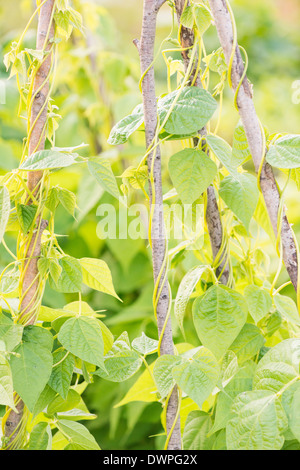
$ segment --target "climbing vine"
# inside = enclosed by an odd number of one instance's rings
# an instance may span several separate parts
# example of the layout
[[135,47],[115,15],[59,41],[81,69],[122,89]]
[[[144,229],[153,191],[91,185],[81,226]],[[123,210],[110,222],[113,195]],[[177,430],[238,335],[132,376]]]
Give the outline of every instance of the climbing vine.
[[[297,181],[300,164],[300,135],[271,134],[257,116],[253,102],[252,86],[247,78],[249,63],[246,50],[238,44],[238,31],[229,1],[144,0],[141,38],[134,41],[140,64],[140,78],[135,87],[141,92],[141,100],[131,113],[114,124],[110,115],[108,145],[125,148],[134,135],[142,131],[145,135],[144,153],[120,174],[114,176],[110,161],[103,153],[103,137],[91,132],[92,152],[84,142],[68,147],[56,147],[56,135],[61,118],[53,96],[61,49],[75,31],[84,37],[88,46],[93,39],[85,29],[82,3],[63,0],[45,0],[39,2],[23,33],[5,57],[5,66],[15,80],[20,96],[18,115],[27,125],[19,167],[2,176],[0,182],[0,241],[12,260],[0,274],[0,404],[6,407],[2,420],[2,449],[38,449],[95,450],[100,448],[94,436],[81,422],[95,418],[85,404],[82,394],[95,379],[119,383],[132,379],[132,384],[115,406],[120,408],[134,402],[158,402],[161,406],[161,448],[167,450],[244,450],[299,449],[300,346],[299,253],[296,238],[285,214],[284,195],[291,180]],[[147,241],[153,268],[153,292],[150,310],[157,327],[157,334],[130,337],[127,331],[115,337],[104,322],[101,304],[95,310],[83,299],[87,289],[105,293],[120,301],[108,264],[103,259],[83,257],[77,259],[64,251],[56,230],[56,212],[59,207],[75,218],[76,195],[68,189],[53,183],[53,174],[75,165],[87,169],[104,190],[128,211],[135,201],[142,202],[148,213]],[[230,145],[219,133],[224,116],[223,101],[228,90],[233,89],[232,100],[237,122]],[[75,295],[76,299],[56,309],[43,304],[46,283],[55,292]],[[172,17],[172,29],[160,45],[156,44],[156,20],[162,6]],[[278,267],[274,276],[269,270],[269,259],[262,245],[266,234],[273,243],[278,257]],[[165,67],[166,83],[164,92],[157,98],[155,75],[158,62],[162,58]],[[108,100],[94,79],[97,63],[92,51],[88,56],[93,87],[99,100]],[[206,50],[206,32],[215,28],[221,46],[213,51]],[[37,49],[24,48],[24,40],[29,29],[37,24]],[[18,233],[15,251],[8,247],[4,238],[9,230]],[[289,284],[294,286],[297,302],[281,293]],[[283,263],[291,280],[279,284]],[[283,188],[276,182],[273,170],[285,176]],[[172,281],[174,270],[181,280],[176,291]],[[193,255],[192,263],[184,263],[188,253]],[[181,236],[174,235],[179,227]]]

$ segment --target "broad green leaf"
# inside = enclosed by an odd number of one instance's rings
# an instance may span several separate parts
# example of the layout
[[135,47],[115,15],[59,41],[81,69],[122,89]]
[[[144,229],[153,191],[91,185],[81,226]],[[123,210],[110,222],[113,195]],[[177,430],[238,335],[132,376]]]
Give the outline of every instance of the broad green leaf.
[[91,174],[95,178],[102,188],[117,199],[119,199],[120,195],[116,179],[112,171],[110,161],[104,158],[97,158],[88,160],[88,167]]
[[105,369],[104,366],[104,347],[101,328],[98,321],[92,318],[80,316],[76,318],[71,318],[64,323],[59,332],[58,339],[65,348],[77,357],[85,361]]
[[195,410],[190,413],[187,418],[184,430],[183,437],[183,450],[211,450],[214,438],[207,436],[212,426],[212,422],[211,417],[208,413],[199,410]]
[[213,181],[217,173],[217,168],[215,164],[203,151],[194,149],[184,149],[171,157],[169,161],[169,168],[170,176],[180,198],[184,204],[191,204],[202,195],[202,194]]
[[276,140],[274,144],[270,146],[270,148],[266,156],[266,161],[274,167],[284,169],[294,169],[300,167],[300,135],[286,135]]
[[226,430],[227,446],[229,450],[280,450],[284,441],[283,433],[286,429],[288,424],[284,410],[279,400],[274,393],[262,390],[260,391],[251,391],[240,394],[234,401],[231,410],[234,416],[227,425]]
[[64,256],[58,260],[62,270],[61,274],[56,283],[52,279],[50,276],[49,282],[52,289],[60,292],[69,293],[73,293],[80,292],[82,287],[82,271],[80,263],[78,260],[70,256]]
[[75,364],[75,360],[73,355],[68,353],[63,349],[57,349],[53,354],[53,366],[51,375],[48,384],[51,388],[61,395],[62,398],[66,399],[70,386],[74,368]]
[[91,258],[83,258],[79,260],[82,269],[83,279],[84,284],[85,284],[91,288],[108,294],[115,297],[120,300],[114,289],[112,278],[110,270],[105,261],[97,259]]
[[23,326],[19,324],[15,324],[12,320],[2,313],[0,313],[0,340],[4,342],[7,351],[12,351],[20,342],[22,338],[23,332]]
[[267,315],[270,310],[272,306],[272,299],[270,295],[266,290],[253,285],[250,285],[245,288],[244,295],[246,299],[249,312],[256,324],[263,318]]
[[29,444],[28,446],[28,450],[47,450],[51,449],[52,439],[52,437],[51,428],[49,424],[45,422],[40,422],[33,428],[30,434]]
[[[235,215],[238,217],[248,230],[250,221],[255,211],[259,198],[259,192],[256,178],[250,174],[243,173],[238,175],[238,179],[233,177],[230,175],[224,178],[221,183],[219,192],[220,196]],[[250,193],[252,197],[249,197]]]
[[175,366],[172,370],[173,377],[178,385],[188,396],[194,400],[197,405],[201,408],[204,402],[209,396],[215,387],[219,378],[220,371],[218,363],[212,353],[204,347],[201,347],[197,353],[189,360],[184,361],[181,365]]
[[172,371],[174,367],[181,364],[183,360],[180,356],[176,356],[164,354],[158,358],[155,362],[153,371],[153,375],[157,386],[157,389],[161,397],[162,398],[166,398],[173,388],[175,384],[175,381],[172,374]]
[[252,382],[254,373],[256,365],[253,361],[248,361],[241,367],[229,383],[225,387],[224,392],[220,391],[217,397],[215,417],[213,428],[211,430],[211,434],[212,434],[226,427],[227,423],[232,416],[231,410],[231,406],[234,398],[243,392],[248,391],[252,389]]
[[217,136],[211,135],[206,136],[206,141],[210,150],[224,166],[233,177],[236,178],[240,175],[237,172],[237,168],[238,164],[232,157],[232,150],[229,144],[223,139]]
[[283,341],[272,348],[268,351],[258,364],[253,381],[253,388],[257,390],[266,390],[276,393],[280,393],[298,380],[300,379],[299,365],[300,363],[300,339],[295,338],[291,338]]
[[131,114],[125,117],[114,126],[110,133],[108,141],[109,145],[120,145],[125,143],[128,139],[131,134],[141,126],[144,121],[143,109],[142,105],[138,105]]
[[0,186],[0,242],[1,244],[3,238],[10,213],[10,198],[9,193],[6,187],[4,186]]
[[[148,369],[144,369],[146,370],[141,374],[137,380],[129,390],[124,397],[115,407],[119,407],[135,401],[149,402],[153,402],[158,401],[157,394],[157,387]],[[150,367],[151,374],[153,372],[154,362]]]
[[35,405],[32,414],[33,412],[33,417],[35,417],[39,414],[44,411],[46,411],[47,406],[53,401],[57,394],[56,393],[50,386],[46,385],[42,392],[41,393]]
[[13,391],[13,386],[12,375],[9,363],[5,357],[0,353],[0,404],[3,405],[8,406],[11,408],[15,409]]
[[158,345],[158,341],[145,335],[143,331],[141,337],[135,338],[132,342],[132,347],[141,354],[144,355],[148,355],[153,353],[157,351]]
[[229,348],[232,351],[236,354],[239,363],[241,364],[252,358],[257,355],[264,344],[265,340],[261,333],[260,329],[256,325],[246,323],[237,337],[234,341]]
[[34,326],[24,328],[23,340],[21,344],[14,349],[18,356],[11,356],[10,362],[12,373],[14,389],[22,399],[31,412],[32,412],[39,397],[50,377],[52,369],[52,356],[51,352],[53,340],[52,335],[46,330],[40,327]]
[[30,156],[18,167],[22,170],[37,171],[41,170],[54,169],[62,168],[70,166],[76,162],[77,154],[66,153],[52,150],[43,150],[35,153]]
[[181,17],[180,18],[180,23],[185,27],[191,29],[193,28],[194,22],[193,7],[191,6],[187,6],[182,13]]
[[68,212],[73,216],[75,211],[76,205],[76,197],[74,193],[64,188],[58,188],[58,199],[59,201],[66,210]]
[[240,332],[246,321],[247,315],[247,310],[245,306],[245,302],[242,295],[224,286],[216,285],[210,288],[204,295],[196,299],[193,305],[193,317],[196,330],[199,338],[203,345],[209,349],[218,359],[222,357],[237,336]]
[[194,86],[184,87],[180,93],[179,98],[176,100],[178,94],[177,90],[165,96],[158,101],[158,110],[160,121],[162,125],[168,113],[172,106],[171,114],[164,126],[164,129],[171,134],[190,134],[203,128],[207,122],[211,119],[217,107],[217,103],[210,93],[203,89]]
[[233,161],[235,161],[237,166],[247,161],[251,158],[251,154],[243,125],[239,122],[236,127],[235,127],[233,139],[232,153]]
[[222,360],[220,374],[220,383],[222,388],[227,386],[230,381],[231,381],[238,371],[239,370],[238,361],[237,357],[233,351],[227,351],[224,356]]
[[202,36],[209,27],[210,26],[212,21],[212,17],[210,12],[206,6],[202,4],[195,4],[194,7],[194,16],[196,25],[198,29],[199,34]]
[[298,310],[296,305],[294,301],[290,297],[284,296],[278,294],[274,297],[274,301],[277,308],[282,317],[287,321],[292,324],[294,324],[300,326],[300,318]]
[[[97,418],[97,415],[84,411],[78,408],[73,408],[73,409],[61,412],[58,412],[57,415],[58,419],[63,419],[75,421],[88,420],[92,420]],[[80,405],[81,404],[77,405],[80,406]]]
[[91,316],[97,317],[101,315],[97,313],[89,306],[89,304],[83,301],[79,302],[75,301],[66,305],[62,308],[56,309],[44,306],[41,306],[39,311],[38,320],[46,322],[52,322],[62,317],[66,317],[77,316],[80,312],[80,315],[87,316]]
[[33,205],[29,205],[19,204],[17,206],[17,213],[22,232],[25,234],[31,229],[37,210],[37,206]]
[[300,408],[300,392],[299,381],[292,395],[290,406],[289,423],[291,430],[293,434],[300,443],[300,416],[299,412]]
[[95,439],[90,433],[85,426],[79,423],[73,421],[67,420],[60,420],[57,422],[57,426],[60,431],[67,439],[71,443],[75,445],[78,444],[82,448],[86,450],[101,450]]
[[138,371],[142,364],[142,360],[136,352],[130,349],[130,348],[126,342],[119,338],[118,338],[113,345],[110,351],[106,354],[104,362],[105,368],[105,372],[99,369],[93,374],[99,376],[107,380],[114,382],[122,382],[128,379],[132,376]]
[[1,276],[0,286],[0,290],[1,294],[10,294],[18,289],[20,274],[19,270],[15,266],[11,269],[9,269],[4,272]]
[[71,410],[79,405],[81,399],[80,394],[73,389],[70,389],[67,394],[66,398],[65,399],[63,398],[59,395],[56,396],[52,402],[48,405],[47,410],[47,414],[53,415],[60,412],[65,412]]
[[195,287],[208,267],[209,266],[197,266],[188,271],[182,280],[179,286],[175,300],[174,309],[175,316],[180,327],[181,331],[183,331],[183,323],[186,307],[193,291]]

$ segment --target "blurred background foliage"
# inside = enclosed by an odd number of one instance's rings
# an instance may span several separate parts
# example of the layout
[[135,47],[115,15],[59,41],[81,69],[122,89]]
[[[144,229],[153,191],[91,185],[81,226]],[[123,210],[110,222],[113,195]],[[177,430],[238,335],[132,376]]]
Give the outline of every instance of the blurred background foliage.
[[[134,133],[127,145],[112,148],[106,143],[112,125],[130,112],[141,100],[138,84],[140,74],[138,55],[132,40],[140,35],[142,0],[105,0],[72,2],[82,13],[85,26],[85,37],[75,30],[69,42],[60,44],[53,98],[60,117],[56,140],[57,146],[72,146],[84,142],[89,144],[88,156],[103,154],[110,158],[115,175],[120,176],[129,165],[135,166],[144,153],[144,132]],[[106,323],[116,336],[127,330],[131,340],[144,331],[148,336],[157,337],[152,307],[152,269],[149,248],[144,240],[102,240],[95,233],[100,219],[96,208],[103,203],[117,204],[115,200],[101,188],[83,165],[70,170],[64,170],[53,174],[52,181],[77,193],[78,212],[75,220],[60,207],[57,215],[56,233],[62,235],[61,244],[66,253],[75,257],[98,257],[104,259],[112,270],[115,288],[123,303],[102,293],[86,291],[83,298],[96,310],[106,309]],[[300,106],[292,103],[293,82],[300,78],[300,37],[299,32],[300,0],[233,0],[232,4],[237,22],[239,43],[246,48],[249,58],[248,76],[254,87],[254,97],[258,115],[271,134],[277,132],[300,133]],[[160,403],[133,402],[123,407],[114,408],[137,378],[133,377],[130,381],[120,384],[98,379],[89,387],[85,397],[88,407],[99,416],[88,426],[103,449],[151,449],[161,447]],[[13,79],[6,83],[6,104],[0,104],[0,175],[17,166],[21,154],[22,142],[26,134],[25,121],[17,117],[18,95],[16,84]],[[6,80],[7,76],[2,60],[12,41],[19,37],[33,10],[33,0],[0,0],[0,80]],[[189,250],[171,266],[170,276],[173,298],[184,273],[197,263],[211,261],[210,249],[205,249],[200,256]],[[231,143],[238,116],[234,108],[231,91],[226,87],[220,135]],[[300,241],[300,214],[298,208],[299,195],[295,183],[290,183],[286,200],[289,218]],[[161,11],[158,19],[157,45],[169,34],[172,22],[170,10],[166,4]],[[71,295],[58,294],[47,287],[43,304],[56,308],[76,299]],[[156,62],[157,94],[166,92],[166,67],[161,56]],[[206,50],[208,54],[219,47],[215,29],[211,27],[205,36]],[[262,250],[270,256],[272,273],[276,270],[278,260],[268,238]],[[191,315],[187,315],[186,331],[189,343],[198,344],[192,324]],[[163,154],[166,158],[177,150],[179,143],[173,142],[163,146]],[[35,48],[35,29],[28,31],[24,47]],[[0,270],[10,261],[7,252],[0,248]],[[170,189],[166,165],[163,163],[164,192]],[[9,233],[5,239],[11,250],[15,248],[15,234]],[[184,341],[175,322],[173,322],[176,343]],[[142,191],[136,191],[132,197],[135,202],[144,201]],[[278,284],[288,280],[284,269]],[[292,289],[288,286],[283,293],[294,296]],[[172,54],[175,60],[180,54]],[[279,176],[279,184],[284,183]]]

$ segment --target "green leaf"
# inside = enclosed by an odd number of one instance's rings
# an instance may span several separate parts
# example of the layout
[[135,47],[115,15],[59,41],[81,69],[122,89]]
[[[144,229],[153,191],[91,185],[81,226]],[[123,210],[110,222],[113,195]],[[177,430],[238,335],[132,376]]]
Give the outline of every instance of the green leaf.
[[191,204],[202,195],[202,194],[213,181],[217,173],[217,167],[215,164],[203,151],[194,149],[185,149],[172,156],[169,161],[169,168],[170,176],[180,198],[184,204]]
[[171,134],[190,134],[203,128],[212,117],[217,107],[217,103],[210,93],[203,89],[194,86],[184,87],[176,101],[178,93],[177,90],[165,96],[158,101],[158,111],[161,125],[163,123],[171,107],[173,108],[170,116],[164,126],[164,129]]
[[52,280],[51,276],[49,279],[50,287],[58,292],[71,293],[81,292],[82,284],[82,271],[80,263],[78,260],[70,256],[64,256],[59,259],[59,265],[61,266],[62,270],[61,274],[56,283]]
[[11,369],[9,363],[5,357],[4,358],[0,352],[0,405],[8,406],[13,409],[16,410],[15,408],[13,392],[14,391],[13,387],[13,383]]
[[31,229],[37,210],[37,206],[33,205],[31,205],[17,204],[17,213],[22,232],[25,234]]
[[117,184],[116,179],[112,171],[110,161],[104,158],[97,158],[88,160],[88,167],[90,172],[92,176],[94,176],[96,180],[102,188],[110,194],[117,199],[119,199],[120,195],[119,189]]
[[234,178],[238,178],[239,174],[237,172],[237,163],[232,157],[232,150],[229,144],[223,139],[217,136],[211,135],[206,136],[206,141],[210,150],[224,166],[228,171]]
[[287,135],[278,139],[270,148],[266,156],[266,161],[274,167],[284,169],[294,169],[300,167],[300,135]]
[[210,12],[206,6],[201,4],[195,4],[194,7],[194,14],[195,22],[199,33],[201,37],[209,27],[210,26],[212,21],[212,17]]
[[222,357],[237,336],[240,332],[246,321],[247,315],[247,311],[244,299],[242,295],[224,286],[216,285],[208,289],[204,295],[196,299],[193,305],[193,317],[196,330],[200,340],[205,347],[212,351],[217,358]]
[[47,384],[41,393],[35,405],[32,413],[34,418],[35,417],[39,414],[44,411],[46,411],[47,406],[51,403],[56,396],[56,392],[49,386]]
[[51,150],[43,150],[37,152],[33,154],[29,157],[20,165],[19,169],[23,170],[36,171],[51,169],[55,169],[67,167],[75,163],[78,155],[76,154],[67,153]]
[[52,437],[51,428],[49,424],[45,422],[40,422],[33,428],[30,434],[29,444],[28,446],[28,450],[47,450],[51,449]]
[[102,335],[102,330],[97,320],[87,317],[80,316],[76,318],[71,318],[64,323],[59,332],[58,339],[65,348],[77,357],[85,361],[98,366],[105,370],[104,363],[104,347]]
[[175,384],[175,379],[173,378],[172,371],[175,366],[180,365],[183,361],[182,357],[165,354],[157,358],[155,362],[153,371],[153,375],[157,386],[157,389],[161,397],[162,398],[166,398],[173,388]]
[[193,28],[194,22],[193,7],[191,6],[187,6],[182,13],[181,17],[180,18],[180,23],[185,27],[191,29]]
[[260,349],[264,346],[265,340],[261,333],[260,329],[254,325],[246,323],[237,337],[231,345],[229,349],[235,353],[238,359],[238,362],[241,364],[252,358],[259,353]]
[[277,294],[274,298],[274,302],[279,312],[284,319],[290,323],[295,325],[300,326],[300,319],[298,309],[294,301],[290,297],[284,296]]
[[279,393],[297,381],[300,377],[299,367],[300,361],[300,339],[291,338],[283,341],[272,348],[268,351],[258,364],[253,381],[253,388],[257,390],[266,390],[275,393]]
[[10,198],[9,193],[6,187],[4,186],[0,186],[0,242],[1,244],[3,238],[10,213]]
[[133,132],[139,128],[144,121],[143,107],[140,103],[133,111],[130,115],[125,117],[114,126],[110,133],[108,141],[109,145],[120,145],[125,143]]
[[157,351],[158,345],[158,341],[145,335],[143,331],[141,337],[135,338],[132,342],[132,347],[141,354],[144,355],[148,355],[153,353]]
[[4,342],[7,351],[12,351],[21,341],[23,333],[23,326],[19,324],[15,324],[12,320],[2,313],[0,313],[0,341]]
[[227,386],[230,381],[231,381],[238,371],[239,370],[238,361],[237,357],[233,351],[227,351],[223,357],[221,365],[220,378],[219,384],[221,389]]
[[48,384],[52,389],[59,393],[62,398],[66,400],[70,386],[74,368],[75,364],[75,360],[72,354],[65,355],[68,353],[63,349],[57,349],[53,354],[53,366],[51,375]]
[[[221,183],[219,192],[220,196],[235,215],[239,218],[248,231],[250,221],[255,211],[259,198],[259,191],[257,185],[257,181],[254,176],[244,173],[246,174],[239,174],[238,179],[234,178],[230,175],[224,178]],[[248,197],[250,193],[252,197]]]
[[67,394],[66,398],[65,399],[63,398],[59,395],[56,396],[52,402],[48,405],[47,410],[47,414],[53,415],[60,412],[65,412],[73,409],[79,405],[81,399],[80,394],[73,389],[70,389]]
[[86,427],[79,423],[68,420],[59,420],[57,423],[57,427],[61,432],[68,440],[72,444],[76,446],[77,444],[81,448],[87,450],[101,450],[94,438],[87,429]]
[[[157,394],[157,387],[154,381],[152,376],[148,370],[149,369],[145,369],[144,371],[133,385],[128,391],[125,396],[115,407],[119,407],[135,401],[149,402],[153,402],[158,401]],[[150,367],[151,374],[153,372],[154,362]]]
[[213,428],[211,430],[211,434],[212,434],[226,427],[227,422],[231,419],[232,415],[231,410],[231,406],[234,398],[243,392],[248,391],[252,389],[252,384],[253,376],[256,366],[255,362],[248,361],[241,367],[229,383],[225,386],[224,391],[220,391],[217,397],[215,417]]
[[122,338],[118,338],[113,345],[110,351],[106,354],[104,363],[106,371],[98,370],[93,374],[104,378],[105,379],[114,382],[122,382],[128,379],[132,376],[138,371],[142,364],[142,360],[136,352],[131,350],[127,343],[122,339]]
[[179,286],[175,300],[174,309],[174,313],[181,330],[183,333],[183,321],[186,308],[191,295],[196,285],[199,281],[206,270],[207,270],[208,266],[196,266],[187,272],[183,278]]
[[245,288],[244,295],[246,299],[249,312],[256,324],[263,318],[268,314],[272,306],[272,299],[270,295],[266,290],[253,285],[250,285]]
[[203,411],[195,410],[188,415],[184,430],[183,437],[183,450],[211,450],[214,438],[207,436],[212,426],[211,418],[209,414]]
[[12,373],[14,389],[22,399],[31,412],[32,412],[39,397],[50,377],[52,369],[52,356],[51,352],[53,340],[51,333],[41,327],[35,326],[25,327],[21,344],[14,349],[18,356],[11,356],[10,362]]
[[215,387],[218,380],[220,371],[218,363],[212,353],[204,347],[200,347],[199,351],[189,360],[184,361],[183,363],[173,368],[172,371],[173,376],[176,382],[183,391],[201,408],[204,402],[209,396]]
[[74,193],[64,188],[58,188],[58,192],[57,196],[59,201],[66,210],[68,212],[73,216],[75,211],[76,205],[76,197]]
[[270,391],[251,391],[243,393],[236,398],[231,409],[234,415],[227,425],[226,430],[227,444],[228,450],[280,450],[284,441],[282,434],[286,429],[288,424],[284,410],[278,398]]
[[248,143],[246,133],[245,135],[245,130],[242,124],[238,123],[239,124],[235,127],[233,139],[232,153],[233,161],[236,161],[236,165],[238,166],[243,163],[247,161],[251,158],[251,154]]
[[299,383],[297,383],[297,386],[293,392],[291,401],[290,406],[289,421],[289,425],[293,434],[300,443],[300,417],[299,413],[300,405],[300,390]]
[[84,284],[85,284],[91,288],[108,294],[115,297],[120,300],[114,289],[111,273],[109,268],[106,263],[102,260],[91,258],[83,258],[79,260],[82,269],[83,279]]

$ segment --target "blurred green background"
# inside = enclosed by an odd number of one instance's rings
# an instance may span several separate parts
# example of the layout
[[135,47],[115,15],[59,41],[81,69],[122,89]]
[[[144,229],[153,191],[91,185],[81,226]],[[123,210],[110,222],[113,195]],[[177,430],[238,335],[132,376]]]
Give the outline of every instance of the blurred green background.
[[[56,146],[71,146],[84,142],[89,144],[87,155],[92,156],[104,152],[111,160],[114,173],[118,176],[130,165],[135,165],[144,154],[144,132],[137,132],[126,145],[113,148],[106,143],[112,125],[131,111],[142,100],[138,89],[139,73],[138,52],[131,41],[140,35],[142,0],[100,0],[72,2],[82,11],[86,32],[85,37],[76,31],[68,44],[60,44],[53,98],[62,117],[56,138]],[[51,181],[76,192],[79,209],[75,220],[60,208],[57,216],[56,233],[66,235],[60,239],[62,247],[66,253],[76,257],[98,257],[106,260],[112,271],[115,288],[124,303],[104,294],[86,291],[83,298],[95,309],[106,309],[106,323],[116,336],[127,329],[131,340],[143,331],[150,336],[157,337],[152,308],[152,269],[149,249],[145,241],[123,240],[101,240],[95,235],[99,219],[95,213],[100,203],[115,203],[88,173],[84,164],[75,169],[56,172]],[[248,77],[254,85],[254,98],[259,117],[270,133],[282,132],[300,133],[300,104],[293,103],[293,83],[300,78],[300,37],[299,32],[300,0],[233,0],[232,4],[236,18],[239,42],[247,51],[249,58]],[[103,449],[151,449],[160,447],[162,437],[149,437],[161,433],[160,419],[161,407],[159,403],[136,402],[120,408],[114,408],[137,377],[121,385],[99,379],[87,389],[85,396],[88,407],[99,416],[88,425]],[[25,122],[17,117],[18,93],[14,78],[8,82],[2,59],[12,41],[19,37],[33,10],[33,0],[0,0],[0,78],[6,89],[6,104],[0,104],[0,175],[17,166],[26,132]],[[226,87],[222,122],[219,132],[230,144],[238,116],[234,108],[231,91]],[[288,188],[286,199],[289,221],[293,223],[297,237],[300,242],[300,214],[298,208],[299,194],[295,185],[292,181]],[[187,269],[199,262],[191,251],[175,266],[171,266],[170,279],[174,299],[179,282]],[[157,46],[169,33],[172,21],[170,10],[167,5],[161,10],[158,21]],[[47,287],[43,304],[53,307],[62,307],[65,303],[76,299],[71,295],[55,294]],[[157,95],[166,91],[166,67],[160,57],[156,62]],[[216,30],[212,26],[205,35],[207,54],[219,47]],[[262,247],[271,256],[271,268],[274,274],[278,260],[268,240],[267,245]],[[189,316],[186,329],[189,341],[198,344]],[[26,35],[25,46],[35,48],[35,28]],[[173,142],[163,146],[163,155],[169,156],[179,145]],[[0,248],[0,270],[10,261],[8,253]],[[14,251],[16,234],[9,233],[6,237],[7,244]],[[183,340],[174,321],[174,335],[177,341]],[[170,188],[164,165],[165,193]],[[287,278],[284,269],[278,283],[283,283]],[[136,201],[143,201],[142,193],[134,196]],[[284,294],[294,295],[292,289],[287,287]],[[279,186],[285,179],[279,176]]]

